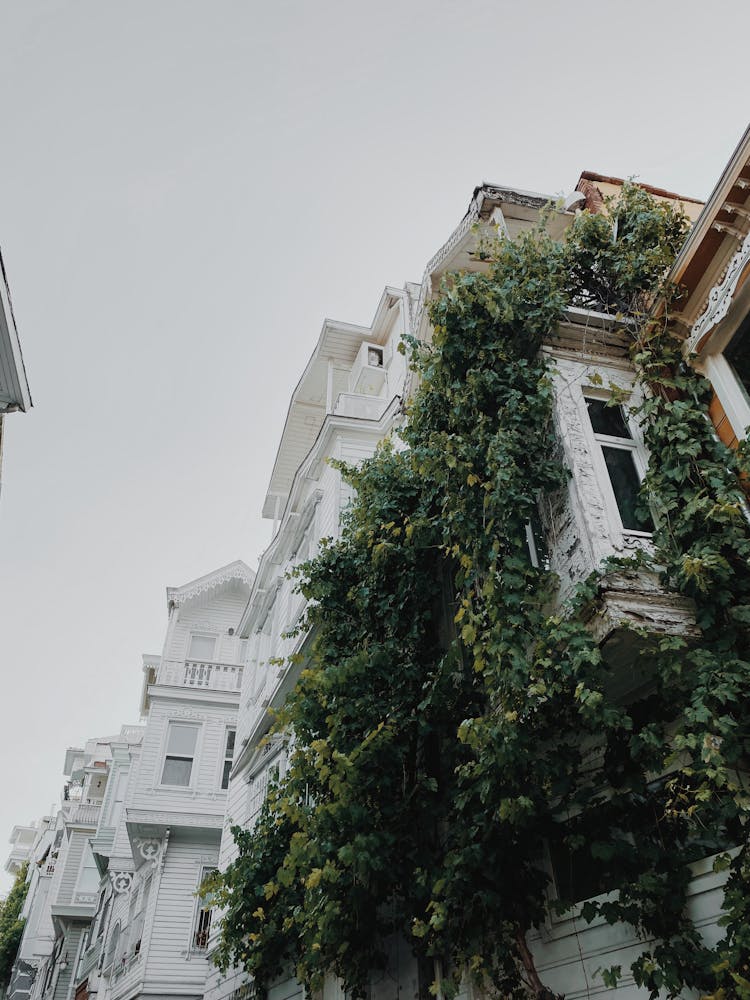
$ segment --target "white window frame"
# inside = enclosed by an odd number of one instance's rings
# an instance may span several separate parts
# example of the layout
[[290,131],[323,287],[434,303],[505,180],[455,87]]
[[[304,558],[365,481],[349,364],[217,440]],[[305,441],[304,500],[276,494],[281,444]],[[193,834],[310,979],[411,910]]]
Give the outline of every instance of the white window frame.
[[[223,749],[219,764],[220,763],[218,779],[218,785],[220,790],[224,791],[228,790],[229,784],[229,775],[228,777],[226,788],[223,784],[224,772],[226,764],[229,760],[230,765],[229,770],[230,773],[237,744],[237,725],[228,725],[224,727],[223,740]],[[235,740],[231,758],[227,756],[227,745],[230,732],[234,732]]]
[[247,786],[247,823],[252,822],[260,812],[267,797],[269,781],[272,777],[272,771],[276,771],[276,780],[280,780],[285,776],[287,768],[287,749],[283,744],[271,743],[264,748],[267,753],[261,755],[249,772],[246,778]]
[[[217,870],[217,863],[200,865],[199,877],[195,892],[196,898],[196,905],[191,928],[189,947],[189,952],[202,955],[207,953],[211,930],[216,908],[212,899],[207,899],[199,895],[199,889],[206,877]],[[201,917],[203,913],[207,914],[206,927],[201,931]],[[199,945],[197,941],[199,933],[205,933],[205,944]],[[206,901],[210,905],[205,905]]]
[[747,391],[724,355],[725,351],[750,312],[750,281],[746,281],[739,292],[726,317],[711,334],[695,362],[695,368],[709,380],[718,398],[737,437],[740,441],[750,425],[750,398]]
[[[219,637],[218,633],[199,630],[189,632],[186,654],[186,660],[190,662],[198,662],[213,663],[218,662],[216,658],[219,641]],[[205,657],[194,657],[190,651],[193,638],[211,640],[213,644],[212,654],[211,658]]]
[[145,927],[146,913],[153,885],[154,872],[149,872],[142,881],[139,888],[138,904],[133,916],[133,922],[129,932],[130,937],[129,944],[129,950],[134,958],[138,958],[142,953],[142,943]]
[[[193,788],[196,782],[197,762],[200,756],[202,729],[202,724],[178,717],[167,720],[160,757],[159,770],[159,787],[164,789],[181,790],[179,789],[189,790]],[[173,754],[168,753],[170,727],[173,725],[178,725],[191,728],[196,730],[196,740],[191,765],[190,779],[187,785],[166,783],[163,780],[164,770],[168,756],[180,759],[184,759],[183,755]]]
[[648,540],[652,539],[652,532],[624,527],[611,478],[607,467],[602,448],[604,446],[630,452],[633,457],[636,472],[641,483],[645,476],[648,466],[648,453],[636,422],[630,417],[629,408],[640,401],[632,386],[627,388],[616,385],[617,390],[623,390],[624,394],[619,401],[623,418],[631,435],[630,439],[616,437],[595,432],[588,410],[587,400],[607,401],[613,398],[613,392],[606,388],[588,383],[581,387],[581,403],[584,426],[591,445],[591,453],[597,481],[606,506],[610,523],[618,527],[623,536]]

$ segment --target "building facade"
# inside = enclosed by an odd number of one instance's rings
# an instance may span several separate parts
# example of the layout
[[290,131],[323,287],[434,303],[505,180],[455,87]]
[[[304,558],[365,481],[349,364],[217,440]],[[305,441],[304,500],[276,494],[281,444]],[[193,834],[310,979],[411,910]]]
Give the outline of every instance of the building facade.
[[168,622],[162,655],[144,656],[141,713],[145,721],[138,744],[114,744],[108,795],[102,809],[101,820],[90,842],[96,869],[93,918],[76,957],[73,982],[75,1000],[96,996],[103,1000],[127,1000],[134,997],[179,997],[195,1000],[203,996],[208,969],[207,948],[212,909],[199,893],[202,880],[217,867],[246,646],[236,630],[252,584],[253,572],[240,560],[186,585],[167,590]]
[[[291,402],[263,512],[275,520],[276,534],[264,557],[239,631],[248,641],[248,661],[238,721],[237,752],[230,779],[229,809],[220,856],[222,868],[235,856],[230,825],[253,827],[271,778],[284,776],[288,735],[266,739],[274,711],[280,707],[304,666],[307,637],[294,632],[305,606],[294,586],[294,568],[315,553],[322,537],[336,537],[347,497],[336,470],[324,464],[326,457],[354,462],[367,456],[384,436],[397,433],[412,376],[401,364],[392,369],[399,339],[409,334],[428,344],[432,337],[427,308],[446,274],[483,269],[479,241],[499,233],[511,238],[536,225],[552,198],[493,185],[476,188],[466,216],[429,263],[421,285],[408,284],[402,291],[387,289],[371,328],[360,332],[341,324],[327,324]],[[638,425],[628,416],[628,406],[606,407],[613,392],[629,406],[639,402],[630,352],[631,334],[626,320],[580,308],[569,308],[561,324],[546,337],[542,348],[552,361],[555,427],[562,460],[571,473],[567,488],[544,500],[540,513],[550,567],[559,577],[561,600],[608,559],[651,552],[651,528],[635,512],[635,499],[649,459]],[[617,698],[629,699],[644,683],[638,667],[643,649],[660,637],[698,635],[692,602],[664,590],[655,573],[632,569],[609,572],[602,581],[600,602],[588,625],[618,679]],[[553,992],[573,998],[610,992],[597,970],[617,964],[626,969],[647,943],[628,926],[581,920],[580,904],[538,927],[528,940],[540,976]],[[428,985],[406,943],[395,939],[389,946],[390,968],[370,981],[371,998],[423,996]],[[710,858],[694,867],[689,907],[708,944],[719,940],[723,874],[713,872]],[[588,172],[546,224],[554,236],[562,234],[580,207],[598,211],[624,182]],[[212,1000],[240,1000],[254,989],[246,974],[212,972],[206,994]],[[303,994],[292,974],[271,986],[268,1000],[285,1000]],[[701,217],[702,204],[651,188],[655,197],[680,202],[691,221]],[[625,1000],[643,995],[626,973],[615,992]],[[555,899],[562,874],[547,857],[550,901]],[[342,987],[333,980],[324,987],[325,1000],[338,998]],[[532,561],[542,559],[529,525],[529,548]],[[335,355],[333,347],[349,336],[348,353]],[[389,311],[398,314],[387,326]]]
[[[240,561],[167,592],[168,624],[161,656],[144,656],[141,712],[146,724],[67,752],[64,772],[69,778],[60,811],[36,827],[14,828],[11,866],[31,860],[27,924],[10,993],[14,1000],[131,1000],[135,997],[240,1000],[253,995],[253,984],[241,969],[221,973],[209,963],[221,919],[199,887],[211,870],[228,865],[236,855],[231,827],[253,828],[272,778],[283,777],[290,734],[268,736],[274,717],[305,666],[311,637],[297,629],[306,608],[294,574],[326,538],[337,538],[351,493],[333,461],[357,465],[388,436],[396,448],[414,378],[399,347],[408,336],[430,343],[429,305],[447,274],[483,269],[480,240],[500,234],[511,238],[537,225],[551,198],[487,183],[474,190],[466,215],[428,264],[422,281],[384,290],[370,326],[326,321],[291,400],[261,514],[275,529],[255,575]],[[551,362],[555,430],[561,459],[571,474],[566,487],[541,502],[540,520],[546,555],[531,524],[526,537],[532,564],[547,558],[565,598],[607,559],[651,551],[651,529],[635,509],[635,496],[650,459],[640,429],[623,406],[607,407],[613,394],[628,405],[639,402],[627,320],[572,306],[542,345]],[[721,441],[738,448],[750,423],[750,130],[744,137],[706,205],[653,189],[659,199],[681,200],[694,225],[671,275],[686,290],[674,321],[688,361],[710,380],[714,393],[709,413]],[[699,636],[691,601],[664,590],[654,572],[627,567],[602,577],[599,600],[587,623],[618,683],[616,698],[629,699],[645,682],[637,664],[648,644],[667,636]],[[587,889],[583,879],[577,906],[547,920],[527,938],[540,976],[551,990],[570,999],[610,992],[596,970],[617,964],[626,969],[645,944],[633,929],[580,916]],[[389,941],[389,968],[370,982],[370,1000],[423,998],[427,983],[405,940]],[[723,881],[708,858],[692,867],[690,914],[709,944],[719,939]],[[560,236],[581,208],[598,211],[623,182],[589,172],[547,218],[550,234]],[[291,1000],[304,994],[291,971],[271,986],[268,1000]],[[547,857],[550,901],[561,895],[562,871]],[[626,975],[614,992],[623,1000],[645,996]],[[322,1000],[342,1000],[342,986],[331,978]]]

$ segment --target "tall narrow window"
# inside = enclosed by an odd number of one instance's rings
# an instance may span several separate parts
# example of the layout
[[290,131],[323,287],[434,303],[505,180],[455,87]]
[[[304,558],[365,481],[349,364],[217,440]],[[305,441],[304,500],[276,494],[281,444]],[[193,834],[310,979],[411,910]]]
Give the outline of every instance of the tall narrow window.
[[140,892],[138,909],[135,914],[133,926],[131,931],[132,951],[135,956],[140,953],[146,913],[148,904],[152,881],[152,875],[148,875],[144,882]]
[[191,724],[175,722],[169,724],[165,759],[161,782],[164,785],[183,786],[187,788],[190,784],[198,732],[198,727]]
[[608,405],[607,400],[587,397],[586,401],[589,417],[595,438],[600,447],[623,528],[629,530],[648,532],[653,531],[653,524],[650,516],[639,513],[638,507],[641,473],[637,463],[638,444],[633,438],[622,408],[618,405]]
[[221,786],[222,789],[228,789],[229,778],[233,760],[236,730],[232,729],[228,729],[226,733],[223,767]]
[[747,317],[743,322],[724,351],[724,356],[728,361],[736,377],[743,387],[746,393],[750,395],[750,317]]
[[[192,946],[194,950],[205,951],[208,946],[213,910],[213,895],[209,893],[199,894],[193,935]],[[204,867],[201,871],[201,886],[204,880],[217,870],[213,867]]]

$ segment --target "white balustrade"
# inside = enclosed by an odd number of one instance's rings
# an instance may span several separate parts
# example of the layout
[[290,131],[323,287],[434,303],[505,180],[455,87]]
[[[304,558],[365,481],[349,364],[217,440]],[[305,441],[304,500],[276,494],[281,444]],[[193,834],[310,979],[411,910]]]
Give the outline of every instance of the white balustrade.
[[101,804],[90,804],[74,803],[68,815],[68,822],[90,826],[97,826],[101,810]]
[[353,417],[361,419],[377,420],[381,418],[389,400],[379,396],[373,396],[357,393],[342,393],[338,395],[334,408],[334,414],[340,416]]
[[234,664],[227,664],[209,661],[189,660],[180,661],[162,660],[157,680],[157,684],[225,691],[240,691],[242,683],[243,666]]

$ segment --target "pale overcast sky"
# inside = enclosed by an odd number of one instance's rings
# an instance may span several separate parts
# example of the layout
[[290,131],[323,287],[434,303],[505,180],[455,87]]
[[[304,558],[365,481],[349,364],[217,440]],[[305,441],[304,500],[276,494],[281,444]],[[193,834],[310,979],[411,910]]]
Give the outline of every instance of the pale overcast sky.
[[13,824],[37,818],[60,795],[64,748],[138,720],[141,652],[160,652],[166,623],[165,591],[241,556],[254,568],[272,529],[259,513],[291,392],[316,341],[324,317],[369,324],[383,286],[420,280],[425,263],[461,219],[476,184],[485,179],[552,194],[571,190],[583,169],[642,179],[696,198],[708,195],[747,122],[747,1],[647,0],[616,4],[546,0],[378,0],[274,0],[0,0],[0,233],[35,409],[8,417],[0,506],[0,663],[2,667],[0,849]]

